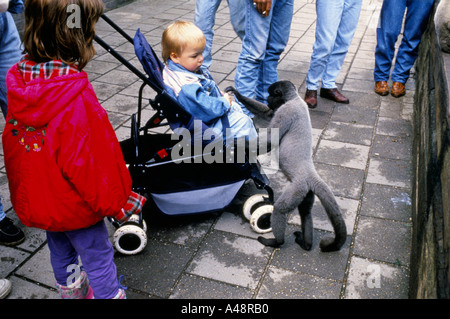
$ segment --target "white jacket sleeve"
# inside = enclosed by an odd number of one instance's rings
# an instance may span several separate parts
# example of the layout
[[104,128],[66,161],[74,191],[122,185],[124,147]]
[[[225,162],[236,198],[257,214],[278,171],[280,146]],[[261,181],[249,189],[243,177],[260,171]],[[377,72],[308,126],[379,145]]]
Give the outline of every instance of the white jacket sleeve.
[[6,12],[8,8],[9,4],[9,0],[0,0],[0,13]]

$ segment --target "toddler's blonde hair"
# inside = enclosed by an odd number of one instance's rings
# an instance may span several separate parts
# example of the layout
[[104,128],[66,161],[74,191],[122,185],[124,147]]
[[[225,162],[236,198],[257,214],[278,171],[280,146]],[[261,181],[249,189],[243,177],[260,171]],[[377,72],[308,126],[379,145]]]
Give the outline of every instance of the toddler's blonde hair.
[[167,27],[163,33],[161,42],[162,48],[162,57],[165,64],[169,59],[171,53],[175,53],[179,56],[188,45],[198,47],[205,47],[206,41],[205,37],[203,33],[194,23],[180,20],[173,23]]

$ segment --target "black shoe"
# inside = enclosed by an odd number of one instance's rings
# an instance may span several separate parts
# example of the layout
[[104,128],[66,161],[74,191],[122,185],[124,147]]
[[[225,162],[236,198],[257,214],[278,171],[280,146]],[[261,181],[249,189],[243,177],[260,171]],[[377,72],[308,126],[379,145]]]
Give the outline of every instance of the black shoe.
[[325,98],[336,102],[339,103],[349,104],[349,99],[347,98],[339,92],[339,90],[335,88],[333,89],[331,89],[321,88],[320,92],[320,96],[323,98]]
[[23,242],[25,238],[25,236],[22,230],[16,227],[13,223],[9,218],[5,217],[1,222],[0,220],[0,244],[8,246],[12,246],[17,245]]

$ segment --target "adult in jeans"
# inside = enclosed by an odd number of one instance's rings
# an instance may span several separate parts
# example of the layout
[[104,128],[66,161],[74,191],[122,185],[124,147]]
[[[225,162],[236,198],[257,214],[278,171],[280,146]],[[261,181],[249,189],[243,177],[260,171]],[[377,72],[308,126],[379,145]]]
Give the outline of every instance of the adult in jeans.
[[[0,104],[3,115],[6,116],[7,108],[6,75],[9,69],[21,59],[21,51],[20,47],[21,43],[19,35],[14,21],[10,12],[17,13],[22,12],[24,8],[22,0],[8,1],[10,0],[0,0]],[[4,212],[0,196],[0,244],[9,246],[16,245],[22,242],[25,237],[23,232],[13,224],[13,222],[8,218]]]
[[[265,103],[268,96],[268,87],[274,82],[278,81],[277,65],[281,54],[284,50],[289,39],[290,29],[293,13],[293,6],[294,0],[244,0],[246,7],[246,20],[245,35],[243,40],[242,49],[238,61],[235,78],[235,88],[243,95]],[[251,116],[251,114],[247,109],[243,108],[244,111]]]
[[19,13],[23,11],[23,5],[22,1],[16,1],[0,0],[0,105],[3,115],[6,116],[7,108],[6,81],[6,74],[11,67],[21,59],[21,51],[20,47],[21,43],[18,31],[13,18],[10,12]]
[[[6,75],[11,66],[12,66],[20,60],[21,55],[19,35],[14,20],[9,12],[18,13],[23,12],[23,5],[22,1],[18,1],[0,0],[0,105],[3,115],[6,116],[7,108],[6,79]],[[10,246],[17,245],[24,241],[25,237],[23,231],[16,227],[10,219],[5,216],[0,196],[0,244]],[[6,298],[12,288],[11,282],[7,279],[0,279],[0,299]]]
[[418,55],[418,49],[421,37],[427,26],[428,18],[435,0],[385,0],[382,5],[377,32],[377,44],[375,52],[375,66],[374,70],[375,92],[380,95],[384,96],[389,93],[388,81],[394,55],[395,51],[395,44],[401,31],[404,15],[406,9],[406,15],[402,41],[398,50],[394,68],[391,75],[392,84],[391,95],[395,97],[400,97],[406,94],[405,84],[409,77],[410,71]]
[[316,11],[317,15],[315,40],[309,68],[306,79],[306,88],[305,101],[311,109],[317,107],[317,91],[321,80],[320,96],[324,98],[332,100],[339,103],[349,103],[349,99],[340,93],[336,85],[336,80],[341,70],[342,65],[355,32],[359,18],[362,4],[362,0],[316,0]]
[[[213,28],[215,24],[215,18],[217,10],[222,0],[196,0],[195,14],[194,19],[194,24],[201,29],[205,36],[206,40],[206,45],[203,54],[204,59],[203,66],[209,68],[211,64],[212,60],[211,52],[214,34]],[[230,13],[230,20],[233,28],[236,33],[242,40],[245,32],[245,0],[227,0]]]

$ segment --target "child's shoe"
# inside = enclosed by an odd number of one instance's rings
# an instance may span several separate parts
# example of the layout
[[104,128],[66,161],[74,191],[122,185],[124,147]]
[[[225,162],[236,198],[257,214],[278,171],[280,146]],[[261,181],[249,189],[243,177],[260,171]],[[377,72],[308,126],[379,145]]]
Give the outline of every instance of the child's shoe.
[[63,299],[93,299],[93,291],[90,286],[89,281],[87,277],[86,272],[82,271],[79,278],[73,283],[68,286],[64,286],[56,283],[57,289]]
[[114,299],[127,299],[126,294],[124,289],[120,288],[118,292],[115,297],[112,298]]
[[115,297],[112,298],[115,299],[127,299],[125,291],[127,288],[128,287],[124,287],[121,283],[125,276],[121,275],[118,280],[119,284],[119,288],[118,292]]

